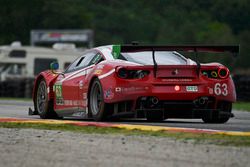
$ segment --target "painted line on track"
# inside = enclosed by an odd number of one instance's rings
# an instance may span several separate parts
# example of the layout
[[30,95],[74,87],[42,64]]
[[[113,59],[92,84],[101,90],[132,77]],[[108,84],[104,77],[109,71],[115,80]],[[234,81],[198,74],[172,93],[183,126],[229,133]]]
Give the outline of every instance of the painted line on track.
[[214,134],[226,135],[235,136],[249,136],[250,138],[250,132],[234,131],[227,131],[217,130],[207,129],[187,128],[173,127],[157,126],[141,125],[121,124],[108,123],[94,122],[71,121],[67,120],[47,120],[29,119],[21,118],[23,119],[17,118],[0,117],[0,122],[6,122],[25,123],[29,123],[33,124],[37,123],[44,124],[68,124],[78,126],[86,126],[105,127],[118,128],[122,129],[133,130],[152,131],[159,131],[174,132],[179,133],[177,132],[191,133],[195,133]]

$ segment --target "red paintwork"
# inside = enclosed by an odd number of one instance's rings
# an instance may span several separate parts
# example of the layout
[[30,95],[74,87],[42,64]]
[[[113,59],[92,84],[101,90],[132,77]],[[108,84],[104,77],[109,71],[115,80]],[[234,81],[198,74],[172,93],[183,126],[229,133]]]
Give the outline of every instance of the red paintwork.
[[[154,96],[161,100],[194,100],[202,96],[215,97],[216,102],[220,100],[231,102],[236,102],[236,94],[234,84],[230,76],[224,79],[215,79],[209,78],[201,74],[201,70],[210,70],[212,69],[217,70],[220,68],[227,68],[218,63],[202,64],[201,65],[199,76],[197,74],[196,65],[164,65],[158,66],[156,77],[154,77],[153,66],[146,66],[136,65],[132,63],[124,63],[124,61],[116,60],[106,60],[96,65],[63,75],[59,75],[53,74],[50,70],[43,72],[37,77],[33,94],[33,99],[35,98],[34,93],[35,95],[38,79],[44,78],[50,90],[48,98],[54,101],[54,107],[55,111],[73,108],[84,110],[88,108],[87,100],[91,82],[94,78],[99,77],[104,93],[104,101],[107,103],[114,103],[131,100],[133,103],[132,111],[134,111],[137,99],[143,96]],[[117,76],[117,72],[120,67],[128,69],[139,70],[141,69],[150,71],[150,74],[142,79],[122,79]],[[59,83],[63,80],[62,89],[63,99],[65,102],[63,105],[57,105],[55,92],[53,92],[53,86],[55,83]],[[217,82],[221,85],[226,84],[227,86],[227,95],[216,95],[214,92],[215,85]],[[198,86],[199,90],[198,92],[186,92],[186,86]],[[102,49],[95,49],[106,59],[105,55],[102,51]],[[173,69],[178,69],[178,75],[172,75]],[[83,72],[88,71],[89,73],[85,75],[80,75],[76,77],[75,76]],[[174,89],[176,85],[180,86],[179,92]],[[82,82],[82,88],[78,85]],[[71,75],[74,79],[69,79]],[[102,76],[108,74],[109,75],[105,77]],[[213,93],[211,93],[211,89],[213,89]],[[66,102],[71,104],[66,104]]]

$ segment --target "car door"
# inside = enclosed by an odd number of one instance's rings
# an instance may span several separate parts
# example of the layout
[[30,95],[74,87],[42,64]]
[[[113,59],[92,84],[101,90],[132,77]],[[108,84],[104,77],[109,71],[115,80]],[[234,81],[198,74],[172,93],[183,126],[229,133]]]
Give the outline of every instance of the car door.
[[64,75],[60,75],[55,85],[56,91],[56,110],[62,110],[64,116],[65,115],[70,115],[76,112],[78,112],[79,108],[79,102],[80,104],[79,97],[79,88],[81,85],[84,78],[87,73],[88,68],[87,66],[89,61],[95,56],[96,52],[91,51],[93,52],[88,52],[86,53],[75,61],[75,62],[71,64],[65,72]]
[[86,78],[86,77],[89,73],[95,66],[95,65],[104,60],[105,60],[103,56],[99,53],[95,53],[95,55],[88,58],[88,60],[86,60],[86,75],[82,76],[81,77],[79,81],[79,110],[82,111],[86,111],[87,103],[88,103],[87,98],[88,88],[87,90],[86,82],[88,82]]

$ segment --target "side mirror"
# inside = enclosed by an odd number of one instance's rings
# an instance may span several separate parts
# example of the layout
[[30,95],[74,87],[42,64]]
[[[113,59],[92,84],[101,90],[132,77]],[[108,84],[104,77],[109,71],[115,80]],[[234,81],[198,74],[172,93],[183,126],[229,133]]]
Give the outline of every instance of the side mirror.
[[57,62],[52,62],[50,65],[50,69],[54,75],[55,74],[62,75],[64,77],[65,77],[63,72],[61,72],[55,71],[59,69],[59,63]]
[[50,65],[50,69],[53,73],[54,71],[59,69],[59,65],[58,62],[52,62]]

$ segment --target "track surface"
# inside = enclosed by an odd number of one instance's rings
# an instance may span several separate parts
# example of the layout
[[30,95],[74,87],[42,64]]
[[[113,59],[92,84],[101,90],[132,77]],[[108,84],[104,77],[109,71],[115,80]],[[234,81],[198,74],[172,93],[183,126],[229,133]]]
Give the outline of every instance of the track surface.
[[[246,132],[246,131],[250,132],[250,112],[234,111],[235,117],[230,119],[226,124],[207,124],[203,123],[201,119],[169,119],[161,122],[151,123],[153,122],[148,122],[145,120],[136,120],[128,119],[117,122],[112,122],[114,123],[125,124],[148,125],[158,126],[177,127],[191,128],[206,129],[220,130],[233,131],[242,131]],[[22,101],[4,100],[0,100],[0,117],[24,118],[36,119],[40,119],[40,117],[38,116],[28,116],[28,109],[29,107],[33,108],[33,103],[30,101]],[[75,120],[75,118],[66,118],[71,120]],[[87,120],[80,120],[83,121],[89,121]]]

